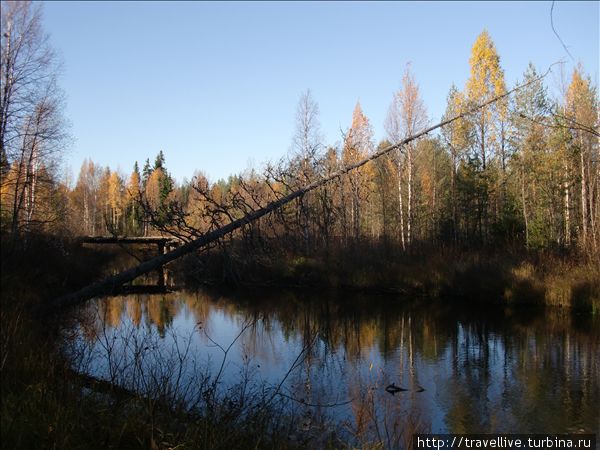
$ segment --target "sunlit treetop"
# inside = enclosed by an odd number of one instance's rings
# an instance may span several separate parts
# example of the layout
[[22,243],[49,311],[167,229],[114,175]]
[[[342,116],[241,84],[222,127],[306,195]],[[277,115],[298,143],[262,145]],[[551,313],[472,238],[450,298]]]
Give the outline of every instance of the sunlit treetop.
[[476,103],[480,103],[502,94],[506,91],[504,77],[504,73],[500,65],[500,58],[488,32],[485,29],[477,38],[471,49],[471,55],[469,60],[470,66],[470,77],[467,83],[467,93],[469,100]]

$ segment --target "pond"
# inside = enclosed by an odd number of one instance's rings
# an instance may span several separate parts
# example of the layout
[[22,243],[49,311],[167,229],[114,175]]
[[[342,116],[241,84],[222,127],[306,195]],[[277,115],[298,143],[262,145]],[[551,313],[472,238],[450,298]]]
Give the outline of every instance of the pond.
[[[168,393],[194,407],[207,385],[231,399],[252,393],[268,400],[285,400],[285,409],[299,416],[298,434],[320,427],[335,427],[349,443],[378,439],[392,447],[404,445],[414,432],[451,433],[534,433],[600,432],[600,319],[589,315],[578,315],[564,309],[553,309],[516,311],[506,308],[482,308],[441,301],[408,301],[390,297],[329,292],[313,293],[278,290],[223,291],[205,290],[154,295],[133,295],[94,300],[86,306],[70,349],[78,370],[145,394],[161,383]],[[389,385],[403,389],[392,393]]]

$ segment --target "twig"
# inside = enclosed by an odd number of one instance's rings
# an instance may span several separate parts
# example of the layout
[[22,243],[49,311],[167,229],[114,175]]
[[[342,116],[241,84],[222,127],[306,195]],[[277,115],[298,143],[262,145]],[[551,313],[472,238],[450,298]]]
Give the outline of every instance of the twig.
[[331,408],[335,407],[342,406],[349,404],[354,400],[352,399],[345,400],[341,402],[329,403],[311,403],[286,394],[282,392],[279,392],[279,395],[283,397],[291,400],[301,404],[305,406],[316,407]]
[[557,32],[554,25],[553,18],[553,11],[555,3],[555,1],[553,0],[552,2],[550,14],[551,26],[554,33],[567,53],[573,62],[574,61],[575,61],[573,57]]

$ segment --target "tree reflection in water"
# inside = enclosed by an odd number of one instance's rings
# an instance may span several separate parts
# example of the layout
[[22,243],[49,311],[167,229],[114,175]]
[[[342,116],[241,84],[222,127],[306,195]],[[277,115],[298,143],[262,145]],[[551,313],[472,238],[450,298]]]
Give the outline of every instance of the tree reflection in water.
[[[556,433],[578,431],[599,432],[600,376],[600,319],[591,317],[580,317],[563,310],[528,311],[524,313],[501,309],[476,309],[459,305],[414,303],[368,296],[279,292],[216,293],[204,291],[195,293],[179,292],[166,295],[142,295],[102,299],[86,309],[96,319],[81,323],[81,336],[94,351],[94,362],[88,366],[98,375],[106,376],[106,350],[98,343],[104,340],[120,341],[124,334],[141,342],[145,335],[154,335],[160,352],[147,351],[145,364],[150,366],[168,353],[175,343],[189,345],[186,357],[195,363],[184,371],[185,377],[194,377],[197,370],[212,371],[218,368],[223,356],[211,343],[211,339],[225,347],[232,342],[245,324],[252,324],[240,336],[228,354],[220,383],[224,389],[238,382],[242,373],[257,385],[275,387],[285,378],[280,393],[303,418],[301,428],[308,433],[312,426],[327,417],[356,439],[376,439],[390,447],[405,447],[414,432],[541,432]],[[407,390],[392,396],[385,389],[391,382]],[[305,352],[296,368],[286,374],[304,348]]]

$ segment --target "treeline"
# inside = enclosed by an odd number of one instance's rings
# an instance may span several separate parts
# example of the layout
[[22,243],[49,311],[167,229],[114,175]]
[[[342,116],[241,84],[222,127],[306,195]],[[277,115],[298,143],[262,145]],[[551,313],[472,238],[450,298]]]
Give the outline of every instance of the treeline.
[[[254,247],[285,249],[299,255],[309,255],[337,248],[375,242],[407,251],[426,245],[448,245],[474,247],[516,245],[528,249],[570,249],[598,256],[600,244],[599,92],[581,66],[577,66],[557,97],[552,98],[539,72],[531,63],[517,83],[526,87],[476,113],[445,126],[438,135],[423,138],[354,171],[318,189],[242,230],[237,236]],[[407,66],[401,89],[393,94],[385,125],[387,137],[376,144],[370,121],[357,102],[350,125],[339,143],[325,146],[320,131],[318,106],[309,90],[302,95],[297,108],[296,130],[289,153],[281,161],[267,165],[263,174],[253,170],[212,183],[199,171],[192,180],[178,184],[168,172],[162,150],[152,164],[147,159],[141,170],[136,162],[131,174],[123,174],[85,160],[74,184],[61,179],[46,165],[46,139],[33,143],[26,139],[10,153],[3,151],[2,204],[2,228],[16,235],[30,231],[34,226],[48,232],[66,231],[76,235],[103,234],[140,235],[163,232],[190,238],[222,225],[391,144],[396,143],[431,124],[415,78]],[[453,86],[448,95],[444,119],[453,117],[508,91],[499,56],[489,34],[484,30],[472,46],[469,78],[463,90]]]
[[[245,237],[258,243],[273,240],[298,252],[309,254],[336,245],[346,246],[359,241],[391,243],[407,250],[423,244],[494,245],[517,244],[529,248],[576,248],[588,254],[598,254],[600,210],[598,123],[598,93],[580,66],[575,69],[560,98],[552,100],[537,70],[530,64],[517,84],[527,84],[506,101],[497,102],[479,113],[445,126],[439,135],[422,139],[324,186],[243,231]],[[105,169],[96,184],[87,181],[94,164],[85,163],[73,194],[73,215],[84,218],[81,232],[94,233],[104,224],[103,232],[138,233],[152,229],[190,235],[206,232],[362,158],[423,129],[429,122],[416,80],[407,68],[400,90],[394,94],[385,125],[388,136],[376,146],[371,125],[358,103],[352,115],[352,123],[339,145],[325,147],[319,131],[318,106],[308,91],[301,97],[297,112],[297,127],[289,155],[278,163],[268,165],[263,175],[253,171],[211,184],[201,173],[188,183],[177,186],[165,170],[162,151],[151,169],[147,161],[141,177],[136,167],[127,180]],[[471,75],[463,92],[453,86],[449,93],[445,118],[450,118],[507,91],[497,52],[487,32],[480,34],[472,49]],[[95,220],[88,220],[91,197],[104,207],[95,206]]]

